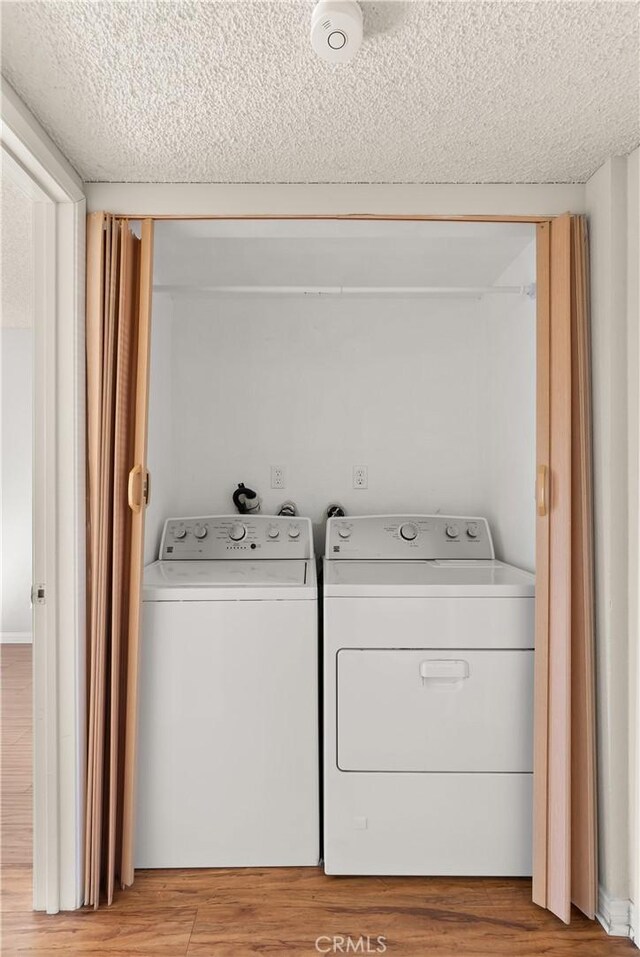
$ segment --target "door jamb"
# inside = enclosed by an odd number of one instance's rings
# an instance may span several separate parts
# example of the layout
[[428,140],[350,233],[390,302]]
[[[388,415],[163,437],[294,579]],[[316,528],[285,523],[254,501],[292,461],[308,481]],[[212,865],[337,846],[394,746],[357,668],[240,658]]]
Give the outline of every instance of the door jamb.
[[84,773],[85,516],[84,415],[84,251],[85,199],[82,181],[5,80],[1,80],[2,166],[34,202],[34,582],[45,584],[45,602],[34,606],[33,668],[34,709],[33,908],[52,913],[81,906],[81,850]]

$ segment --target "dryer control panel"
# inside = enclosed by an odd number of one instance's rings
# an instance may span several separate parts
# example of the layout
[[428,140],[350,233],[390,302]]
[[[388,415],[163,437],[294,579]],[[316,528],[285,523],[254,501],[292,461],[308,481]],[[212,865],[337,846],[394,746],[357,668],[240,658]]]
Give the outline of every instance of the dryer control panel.
[[313,542],[311,522],[308,518],[259,515],[202,516],[183,518],[170,518],[165,521],[159,556],[160,560],[179,560],[280,559],[308,559],[313,557]]
[[330,518],[327,523],[325,558],[333,560],[474,560],[490,560],[496,558],[487,519],[480,517],[432,515],[388,515],[384,516],[363,516],[339,518]]

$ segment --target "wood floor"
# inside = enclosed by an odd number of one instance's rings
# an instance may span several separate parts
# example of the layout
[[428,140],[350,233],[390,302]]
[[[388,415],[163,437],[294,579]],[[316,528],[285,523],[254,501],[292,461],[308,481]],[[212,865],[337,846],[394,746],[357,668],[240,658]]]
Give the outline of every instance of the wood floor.
[[377,953],[377,937],[384,937],[388,957],[538,957],[603,957],[632,956],[636,952],[630,941],[607,936],[599,925],[575,913],[568,928],[531,903],[529,880],[483,879],[330,878],[316,868],[138,872],[133,888],[119,894],[112,908],[51,916],[31,912],[31,658],[29,646],[2,646],[0,662],[2,677],[2,957],[80,957],[185,957],[244,957],[248,955],[299,957],[321,953]]
[[32,856],[32,697],[31,644],[0,645],[0,697],[1,787],[0,846],[2,868],[13,866],[30,867]]

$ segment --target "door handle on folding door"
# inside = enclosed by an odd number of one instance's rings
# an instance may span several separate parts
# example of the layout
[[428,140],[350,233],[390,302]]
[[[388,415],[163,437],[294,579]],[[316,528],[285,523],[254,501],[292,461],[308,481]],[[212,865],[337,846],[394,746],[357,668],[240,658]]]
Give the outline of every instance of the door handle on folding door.
[[548,511],[548,470],[546,465],[540,465],[537,470],[536,491],[536,498],[537,514],[542,517],[546,516]]
[[140,512],[142,508],[142,465],[136,465],[130,471],[128,479],[128,503],[131,510],[136,514]]

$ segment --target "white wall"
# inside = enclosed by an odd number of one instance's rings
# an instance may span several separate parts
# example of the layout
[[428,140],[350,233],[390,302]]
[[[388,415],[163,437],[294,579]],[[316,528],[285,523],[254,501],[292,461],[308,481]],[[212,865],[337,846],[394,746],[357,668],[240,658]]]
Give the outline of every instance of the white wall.
[[33,203],[4,169],[0,189],[0,251],[2,264],[0,290],[0,482],[1,543],[0,558],[0,641],[32,641],[32,619],[30,597],[32,578],[32,454],[33,432]]
[[[594,453],[596,620],[597,688],[600,914],[606,926],[612,906],[619,915],[618,933],[630,922],[629,905],[632,894],[631,876],[637,865],[638,847],[631,844],[633,778],[630,773],[632,740],[629,716],[633,712],[638,685],[628,677],[637,653],[637,614],[633,590],[629,588],[630,570],[637,566],[637,430],[632,434],[637,418],[637,188],[629,190],[630,179],[637,168],[637,155],[629,164],[623,156],[610,159],[585,185],[590,235]],[[635,271],[636,293],[629,288],[630,270]],[[635,192],[635,211],[629,206]]]
[[[476,397],[484,388],[478,355],[484,351],[485,324],[476,304],[406,300],[335,300],[230,300],[214,305],[197,301],[176,303],[174,369],[174,453],[178,478],[176,498],[179,512],[232,510],[231,494],[240,480],[262,492],[265,512],[273,511],[289,496],[318,525],[329,502],[338,500],[353,514],[404,511],[479,511],[483,462],[481,406]],[[287,477],[286,495],[270,490],[270,464],[284,465]],[[368,466],[369,488],[360,492],[352,488],[352,467],[360,464]]]
[[173,327],[172,321],[173,305],[169,295],[154,295],[150,363],[150,412],[148,432],[148,467],[151,474],[151,496],[145,519],[145,564],[158,558],[161,531],[164,519],[170,516],[173,505],[173,493],[175,482],[172,435],[173,425],[172,383]]
[[[488,351],[488,390],[487,429],[486,514],[493,528],[496,550],[502,560],[533,571],[535,567],[535,518],[534,497],[536,454],[536,299],[525,296],[488,297],[483,301],[487,319]],[[535,239],[496,280],[496,285],[525,285],[531,283],[535,275]]]
[[[154,307],[154,354],[166,351],[152,368],[150,422],[152,437],[150,455],[155,501],[166,503],[166,514],[218,513],[233,510],[231,496],[239,480],[260,490],[264,512],[275,511],[285,498],[292,498],[317,527],[316,548],[322,549],[322,524],[327,504],[338,500],[353,514],[407,511],[498,515],[497,537],[515,563],[533,568],[532,479],[534,396],[530,386],[535,367],[533,341],[534,307],[517,296],[504,297],[499,306],[478,300],[455,300],[238,297],[216,301],[179,296],[174,303],[173,333],[167,337],[165,306]],[[287,484],[284,492],[270,489],[270,465],[284,466]],[[368,466],[369,488],[361,491],[351,487],[354,465]],[[511,464],[512,482],[496,481],[495,457]],[[158,426],[170,394],[173,407],[172,432]],[[160,513],[148,517],[147,560],[151,557],[149,538],[158,532]],[[504,519],[504,496],[512,510],[526,509],[529,520],[519,515]],[[171,382],[154,370],[171,364]],[[510,345],[520,353],[505,367]],[[529,251],[527,282],[532,278],[533,254]],[[510,309],[516,312],[514,328],[508,331]],[[165,444],[162,454],[155,436]]]
[[31,640],[32,622],[30,595],[32,576],[32,452],[33,330],[25,327],[0,328],[1,394],[0,400],[1,418],[1,466],[2,564],[0,633],[3,640]]

